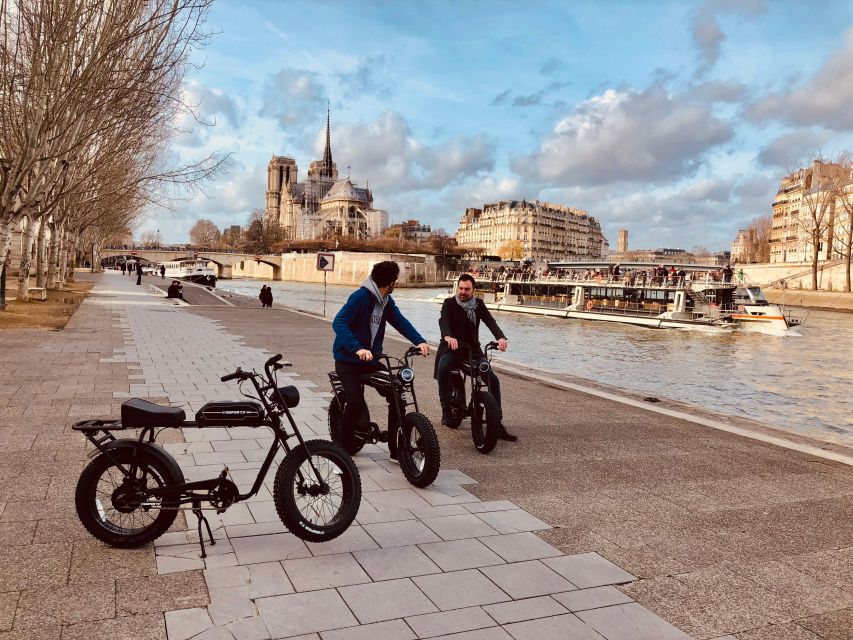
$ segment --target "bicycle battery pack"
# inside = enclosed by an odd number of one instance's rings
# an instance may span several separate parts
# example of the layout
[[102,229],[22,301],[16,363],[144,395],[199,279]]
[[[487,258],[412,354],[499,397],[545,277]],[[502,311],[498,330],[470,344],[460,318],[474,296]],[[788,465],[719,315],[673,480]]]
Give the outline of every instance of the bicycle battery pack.
[[255,402],[239,401],[226,402],[221,401],[207,403],[198,410],[195,418],[198,423],[208,426],[230,425],[247,426],[260,426],[263,422],[264,411],[261,405]]

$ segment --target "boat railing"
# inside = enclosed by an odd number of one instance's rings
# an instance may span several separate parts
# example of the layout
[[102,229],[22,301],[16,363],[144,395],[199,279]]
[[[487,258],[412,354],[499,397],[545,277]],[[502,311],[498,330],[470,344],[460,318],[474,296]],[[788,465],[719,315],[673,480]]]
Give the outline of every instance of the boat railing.
[[[505,283],[516,283],[546,285],[551,284],[593,286],[619,286],[635,288],[691,289],[696,286],[712,286],[735,287],[737,282],[726,282],[723,277],[717,277],[708,272],[698,276],[695,272],[682,276],[664,276],[648,275],[644,273],[627,275],[581,274],[550,273],[546,275],[530,273],[490,272],[475,272],[469,272],[478,282]],[[454,283],[462,272],[448,272],[448,280]]]

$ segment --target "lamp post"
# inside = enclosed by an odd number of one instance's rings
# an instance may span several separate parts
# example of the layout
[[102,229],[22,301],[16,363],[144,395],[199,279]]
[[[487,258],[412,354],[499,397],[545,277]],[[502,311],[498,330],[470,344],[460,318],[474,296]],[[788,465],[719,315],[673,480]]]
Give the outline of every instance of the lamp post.
[[160,234],[160,230],[158,228],[157,231],[157,250],[160,250],[161,244]]

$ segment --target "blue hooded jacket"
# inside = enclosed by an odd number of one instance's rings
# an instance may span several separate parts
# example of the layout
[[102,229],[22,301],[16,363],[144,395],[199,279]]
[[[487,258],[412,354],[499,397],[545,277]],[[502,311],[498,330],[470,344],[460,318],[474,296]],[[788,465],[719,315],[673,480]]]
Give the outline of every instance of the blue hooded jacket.
[[[426,341],[400,312],[390,295],[387,299],[376,336],[371,346],[371,318],[376,302],[376,296],[367,288],[362,286],[352,294],[336,316],[332,324],[335,335],[333,350],[334,360],[360,364],[367,364],[359,359],[355,352],[361,349],[369,348],[375,357],[383,352],[383,345],[386,322],[390,323],[399,333],[416,345]],[[369,362],[374,363],[375,359]]]

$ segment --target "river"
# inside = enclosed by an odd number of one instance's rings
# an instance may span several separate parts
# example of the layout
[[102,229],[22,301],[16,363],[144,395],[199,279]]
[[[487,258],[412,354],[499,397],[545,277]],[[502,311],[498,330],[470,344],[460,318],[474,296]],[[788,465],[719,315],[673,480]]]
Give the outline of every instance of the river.
[[[830,441],[853,445],[853,314],[811,310],[806,323],[782,336],[739,331],[690,331],[655,329],[613,323],[560,319],[498,311],[494,315],[511,342],[506,357],[542,370],[562,373],[652,395],[674,399],[716,411],[744,417]],[[219,281],[218,288],[256,297],[262,283],[272,287],[276,303],[322,314],[324,294],[322,285],[287,282],[268,282],[235,279]],[[398,289],[393,295],[400,309],[428,340],[437,342],[439,306],[432,300],[436,295],[447,294],[448,289]],[[326,292],[326,315],[333,316],[354,288],[329,285]],[[488,329],[481,328],[481,340],[488,339]]]

